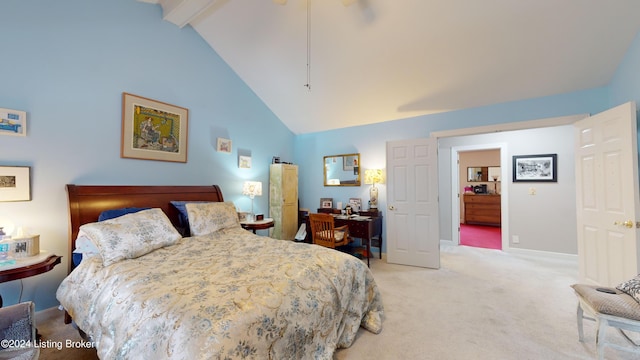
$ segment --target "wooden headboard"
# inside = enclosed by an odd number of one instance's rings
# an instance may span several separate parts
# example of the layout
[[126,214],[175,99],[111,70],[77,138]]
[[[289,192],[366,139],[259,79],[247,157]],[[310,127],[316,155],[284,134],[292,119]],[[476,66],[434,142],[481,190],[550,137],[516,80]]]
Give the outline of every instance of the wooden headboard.
[[107,210],[131,207],[140,207],[161,208],[167,215],[174,225],[178,226],[178,211],[169,202],[173,200],[184,201],[189,200],[219,202],[224,201],[221,190],[217,185],[205,186],[137,186],[117,185],[111,186],[89,185],[78,185],[66,184],[68,194],[70,219],[69,228],[69,273],[74,269],[72,253],[75,249],[75,242],[80,226],[87,223],[96,222],[101,212]]

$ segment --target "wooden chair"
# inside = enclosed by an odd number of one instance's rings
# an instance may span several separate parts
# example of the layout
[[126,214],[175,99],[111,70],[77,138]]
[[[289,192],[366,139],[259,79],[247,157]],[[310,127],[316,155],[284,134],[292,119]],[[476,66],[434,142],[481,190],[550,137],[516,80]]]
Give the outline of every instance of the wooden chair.
[[327,247],[334,249],[338,247],[348,245],[351,241],[349,234],[348,226],[334,227],[334,219],[331,214],[317,213],[311,213],[309,217],[312,239],[312,243]]

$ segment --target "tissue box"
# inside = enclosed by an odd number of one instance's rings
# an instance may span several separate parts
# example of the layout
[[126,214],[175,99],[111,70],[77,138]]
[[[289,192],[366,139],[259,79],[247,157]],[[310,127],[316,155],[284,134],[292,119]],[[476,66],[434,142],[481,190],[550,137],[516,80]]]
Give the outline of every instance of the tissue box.
[[15,238],[8,241],[10,248],[9,254],[15,258],[22,258],[26,257],[35,256],[40,253],[39,240],[39,235],[35,235],[30,237],[15,239]]

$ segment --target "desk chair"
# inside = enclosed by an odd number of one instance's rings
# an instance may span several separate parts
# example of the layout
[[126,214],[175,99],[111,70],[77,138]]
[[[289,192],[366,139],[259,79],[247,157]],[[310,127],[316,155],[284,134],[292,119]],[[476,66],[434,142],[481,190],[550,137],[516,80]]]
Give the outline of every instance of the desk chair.
[[317,213],[311,213],[309,217],[312,239],[312,243],[335,249],[338,247],[348,245],[351,241],[349,234],[348,226],[334,227],[334,219],[331,214]]

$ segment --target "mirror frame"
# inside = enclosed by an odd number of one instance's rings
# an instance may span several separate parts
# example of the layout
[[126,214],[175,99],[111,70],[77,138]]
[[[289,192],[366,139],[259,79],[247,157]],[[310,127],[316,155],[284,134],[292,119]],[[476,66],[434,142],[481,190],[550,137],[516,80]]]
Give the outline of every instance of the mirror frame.
[[[354,153],[350,154],[343,154],[324,156],[323,159],[323,172],[324,186],[330,186],[328,187],[339,186],[361,186],[361,180],[360,153]],[[327,166],[326,166],[328,158],[341,158],[342,165],[344,171],[351,171],[351,169],[344,170],[344,166],[349,166],[344,163],[346,157],[355,157],[355,164],[358,164],[353,166],[354,175],[356,175],[356,179],[351,182],[347,183],[333,184],[328,183],[327,174]],[[350,179],[346,181],[351,181]]]
[[[471,166],[467,167],[467,182],[493,182],[498,181],[498,182],[502,179],[494,180],[489,178],[490,169],[500,169],[500,166]],[[470,178],[471,174],[470,173],[471,169],[476,169],[478,168],[485,169],[486,167],[486,172],[483,169],[481,172],[484,176],[485,172],[487,177],[487,179],[474,180]],[[498,173],[500,173],[500,170],[498,170]]]

